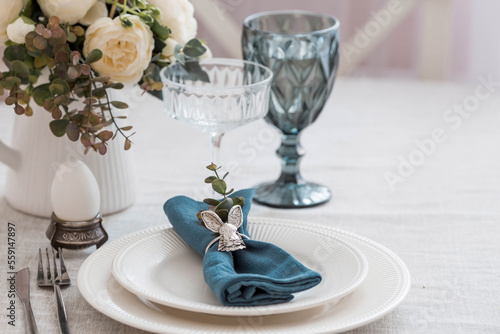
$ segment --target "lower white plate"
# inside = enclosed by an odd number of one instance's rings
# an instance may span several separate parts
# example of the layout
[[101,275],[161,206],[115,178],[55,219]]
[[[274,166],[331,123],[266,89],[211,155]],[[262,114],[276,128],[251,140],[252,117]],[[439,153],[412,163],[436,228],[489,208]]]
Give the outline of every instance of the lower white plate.
[[[366,278],[356,290],[338,303],[328,304],[302,311],[268,316],[228,317],[195,313],[163,306],[159,310],[146,306],[139,298],[122,287],[112,276],[111,269],[113,259],[120,250],[138,238],[156,233],[166,227],[158,227],[128,235],[106,245],[95,252],[82,264],[78,276],[78,286],[81,293],[88,303],[102,313],[118,321],[133,327],[148,331],[162,333],[207,333],[220,334],[249,333],[272,334],[337,333],[362,326],[380,318],[395,308],[407,295],[410,285],[410,275],[404,263],[392,252],[379,244],[360,236],[340,230],[317,225],[318,230],[324,230],[333,236],[352,244],[362,252],[367,260],[369,269]],[[262,224],[288,224],[292,226],[314,225],[307,223],[261,218],[249,220]]]
[[337,301],[354,290],[361,284],[367,273],[368,267],[362,253],[348,243],[320,230],[312,228],[307,224],[301,226],[286,224],[271,224],[250,222],[249,227],[249,234],[256,240],[268,242],[280,247],[288,252],[303,264],[321,274],[322,280],[320,284],[308,290],[296,294],[291,302],[261,306],[223,306],[205,282],[203,276],[202,257],[191,249],[171,227],[140,238],[124,248],[115,256],[112,273],[115,279],[130,292],[149,300],[164,305],[189,311],[226,316],[259,316],[293,312]]

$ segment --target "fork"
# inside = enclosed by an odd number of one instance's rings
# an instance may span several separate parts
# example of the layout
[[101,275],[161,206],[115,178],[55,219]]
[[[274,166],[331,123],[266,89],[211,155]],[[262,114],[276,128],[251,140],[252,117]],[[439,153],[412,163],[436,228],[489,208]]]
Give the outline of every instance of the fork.
[[[37,283],[39,287],[43,287],[52,286],[54,289],[54,293],[56,297],[56,303],[59,321],[60,330],[62,334],[69,334],[66,311],[60,287],[62,285],[70,285],[70,279],[65,266],[61,248],[58,249],[60,264],[60,272],[58,269],[56,263],[56,258],[53,247],[52,250],[52,257],[50,258],[48,248],[45,249],[46,261],[46,270],[44,270],[42,255],[42,250],[39,248]],[[51,259],[53,260],[53,272],[51,269]]]

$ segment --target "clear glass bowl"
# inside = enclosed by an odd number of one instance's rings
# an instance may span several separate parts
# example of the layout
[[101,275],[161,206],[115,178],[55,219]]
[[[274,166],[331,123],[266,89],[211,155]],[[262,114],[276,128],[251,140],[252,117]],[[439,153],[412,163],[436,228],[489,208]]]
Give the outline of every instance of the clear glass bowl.
[[213,58],[201,61],[200,66],[208,75],[210,82],[194,81],[190,79],[182,65],[178,63],[162,70],[160,75],[164,84],[163,93],[163,98],[165,105],[165,111],[173,118],[190,124],[204,132],[208,132],[213,136],[218,136],[234,128],[264,117],[268,111],[270,91],[270,85],[273,74],[268,68],[253,62],[236,59]]

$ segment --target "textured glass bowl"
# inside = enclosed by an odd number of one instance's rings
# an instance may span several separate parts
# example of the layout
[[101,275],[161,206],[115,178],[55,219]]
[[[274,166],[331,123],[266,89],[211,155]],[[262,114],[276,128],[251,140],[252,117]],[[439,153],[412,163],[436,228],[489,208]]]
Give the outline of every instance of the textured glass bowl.
[[163,97],[166,112],[173,118],[190,124],[204,132],[208,132],[212,135],[219,135],[234,128],[264,117],[268,111],[270,88],[272,73],[267,67],[252,62],[235,59],[214,58],[201,61],[200,66],[208,75],[210,82],[194,81],[185,76],[183,66],[178,63],[162,70],[161,77],[164,84]]
[[271,99],[266,121],[273,125],[283,133],[282,143],[276,154],[281,158],[282,172],[277,181],[263,184],[257,186],[254,200],[259,203],[274,207],[287,208],[296,208],[314,206],[327,202],[331,197],[330,190],[324,186],[304,181],[300,174],[299,166],[304,152],[300,145],[300,136],[302,131],[317,119],[330,95],[334,82],[338,65],[339,23],[337,19],[328,15],[301,11],[279,11],[254,14],[244,21],[242,44],[244,58],[265,65],[273,71],[274,76],[271,88]]

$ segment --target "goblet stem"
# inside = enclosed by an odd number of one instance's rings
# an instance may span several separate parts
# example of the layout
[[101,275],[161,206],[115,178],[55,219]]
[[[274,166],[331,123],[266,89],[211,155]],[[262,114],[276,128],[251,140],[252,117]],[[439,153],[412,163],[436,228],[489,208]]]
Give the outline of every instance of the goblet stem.
[[220,161],[219,162],[220,156],[220,147],[222,138],[224,134],[222,133],[211,133],[211,140],[212,156],[212,160],[211,162],[217,165],[219,165]]
[[283,183],[293,183],[298,184],[302,182],[302,178],[300,174],[300,162],[305,153],[305,152],[300,144],[300,133],[298,134],[284,134],[282,138],[282,142],[280,147],[276,152],[281,159],[282,171],[278,182]]
[[299,208],[315,206],[327,202],[331,197],[331,192],[327,187],[317,184],[304,181],[301,176],[299,167],[301,159],[304,155],[304,151],[300,144],[300,135],[285,134],[282,138],[282,143],[280,147],[277,151],[277,155],[281,158],[282,170],[280,177],[277,181],[258,185],[256,188],[254,200],[259,203],[273,207],[284,208]]

